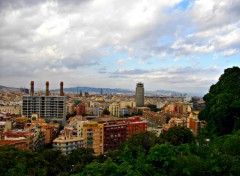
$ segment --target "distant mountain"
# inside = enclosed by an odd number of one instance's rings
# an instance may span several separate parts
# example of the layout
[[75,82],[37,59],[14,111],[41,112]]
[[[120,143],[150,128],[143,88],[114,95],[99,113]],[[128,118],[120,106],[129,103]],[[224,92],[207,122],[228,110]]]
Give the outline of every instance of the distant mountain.
[[[125,89],[115,88],[116,89],[106,88],[102,88],[86,87],[71,87],[69,88],[64,88],[64,92],[67,92],[80,93],[80,90],[83,94],[84,92],[95,93],[99,93],[100,95],[101,89],[104,94],[109,93],[119,93],[132,94],[135,92],[130,90]],[[59,89],[54,89],[56,90],[50,90],[53,92],[59,92]]]
[[[100,94],[102,89],[103,94],[119,93],[126,94],[135,94],[135,91],[126,89],[116,88],[103,88],[85,87],[72,87],[68,88],[64,88],[64,92],[80,93],[81,90],[83,94],[85,92]],[[152,95],[171,95],[178,96],[182,95],[197,96],[203,96],[203,94],[202,93],[186,92],[179,92],[167,90],[157,90],[153,91],[145,91],[145,94]],[[3,90],[19,90],[19,88],[10,87],[2,86],[0,84],[0,91]],[[61,90],[57,89],[54,89],[49,91],[53,92],[58,92]]]
[[160,95],[174,95],[177,96],[185,94],[183,93],[174,91],[166,90],[158,90],[154,91],[146,91],[146,93]]
[[19,90],[19,88],[16,88],[3,86],[0,85],[0,91],[5,90]]
[[[87,92],[96,93],[100,93],[102,89],[102,90],[104,94],[108,93],[116,93],[131,94],[135,94],[135,91],[126,89],[114,88],[116,89],[110,88],[100,88],[86,87],[71,87],[69,88],[64,88],[64,92],[67,92],[80,93],[81,90],[83,92],[81,93]],[[179,92],[166,90],[158,90],[154,91],[148,91],[144,92],[147,94],[154,95],[174,95],[178,96],[184,94]],[[59,92],[59,89],[54,89],[56,90],[50,90],[53,92]]]

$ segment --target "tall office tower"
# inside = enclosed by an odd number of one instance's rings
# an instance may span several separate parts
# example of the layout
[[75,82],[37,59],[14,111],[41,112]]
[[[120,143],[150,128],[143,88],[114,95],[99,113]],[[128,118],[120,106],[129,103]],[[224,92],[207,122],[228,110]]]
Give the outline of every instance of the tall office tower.
[[22,101],[22,115],[27,117],[29,118],[34,114],[39,114],[39,117],[43,118],[48,122],[57,122],[63,125],[66,123],[66,97],[64,96],[63,89],[63,84],[61,81],[60,88],[60,96],[54,96],[50,95],[49,88],[49,82],[46,82],[46,94],[41,96],[37,95],[34,94],[34,83],[32,80],[31,84],[31,88],[30,95],[23,96]]
[[144,84],[139,82],[138,84],[137,82],[136,88],[136,92],[135,96],[137,97],[135,97],[136,103],[136,107],[143,107],[144,105]]

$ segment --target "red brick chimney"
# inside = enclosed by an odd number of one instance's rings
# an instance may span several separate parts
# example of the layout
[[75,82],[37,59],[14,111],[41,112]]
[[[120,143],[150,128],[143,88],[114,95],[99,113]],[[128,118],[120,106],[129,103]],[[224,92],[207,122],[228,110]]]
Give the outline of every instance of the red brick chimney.
[[60,82],[60,96],[64,96],[63,87],[63,82]]
[[31,81],[30,84],[30,95],[33,96],[34,94],[34,81]]
[[45,95],[48,96],[49,96],[49,82],[47,80],[46,85],[46,91]]

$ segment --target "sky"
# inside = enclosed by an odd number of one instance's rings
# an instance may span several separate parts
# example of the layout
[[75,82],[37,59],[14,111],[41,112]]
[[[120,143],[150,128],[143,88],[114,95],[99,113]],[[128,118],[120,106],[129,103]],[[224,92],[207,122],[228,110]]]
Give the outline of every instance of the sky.
[[124,0],[50,0],[46,1],[8,0],[0,0],[0,85],[16,87],[30,87],[30,81],[35,81],[35,88],[44,89],[46,80],[50,82],[50,89],[59,88],[60,81],[64,81],[64,87],[87,86],[102,88],[118,88],[134,90],[137,82],[143,82],[146,90],[171,90],[181,92],[191,92],[206,93],[211,85],[216,83],[227,67],[240,66],[240,0],[234,0]]

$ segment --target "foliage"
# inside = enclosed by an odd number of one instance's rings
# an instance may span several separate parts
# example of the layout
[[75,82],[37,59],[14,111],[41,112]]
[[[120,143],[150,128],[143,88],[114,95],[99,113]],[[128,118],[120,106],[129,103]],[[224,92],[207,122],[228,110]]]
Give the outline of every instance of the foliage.
[[68,165],[69,163],[72,167],[72,173],[77,173],[81,171],[82,171],[83,168],[88,164],[92,162],[94,158],[95,158],[93,154],[94,154],[94,153],[93,149],[81,148],[76,148],[78,149],[74,150],[73,151],[70,155],[69,153],[68,160]]
[[150,104],[146,106],[150,108],[150,111],[154,111],[155,112],[160,111],[159,107],[158,109],[157,106],[153,104]]
[[28,151],[17,150],[17,149],[10,147],[1,147],[0,150],[0,175],[27,175],[47,175],[47,170],[46,163],[43,159],[42,156],[37,153],[32,153]]
[[82,102],[79,100],[74,100],[74,105],[75,107]]
[[151,147],[155,145],[155,144],[159,142],[159,140],[154,133],[150,132],[143,132],[134,135],[129,139],[125,142],[121,144],[120,149],[125,149],[126,145],[127,146],[134,152],[135,155],[138,152],[139,148],[139,147],[144,149],[144,150],[148,152]]
[[76,115],[76,111],[74,111],[74,114],[67,114],[66,116],[66,120],[68,120],[70,118],[75,116]]
[[172,128],[171,128],[166,132],[162,134],[161,135],[161,140],[165,141],[173,145],[178,145],[187,143],[191,143],[194,142],[194,138],[193,134],[190,130],[189,128],[183,127],[174,127]]
[[40,154],[46,162],[47,170],[47,175],[51,176],[52,175],[58,175],[63,172],[68,172],[69,168],[67,158],[60,152],[62,151],[56,150],[46,149]]
[[104,109],[103,111],[103,115],[110,115],[110,111],[108,109]]
[[[240,171],[240,153],[239,149],[240,141],[240,132],[235,132],[234,134],[217,137],[207,144],[197,145],[194,143],[188,143],[177,145],[173,145],[166,141],[166,143],[159,143],[158,139],[154,138],[151,133],[144,133],[133,136],[132,140],[126,141],[118,151],[111,152],[106,155],[101,155],[97,157],[93,156],[93,151],[89,149],[79,148],[74,151],[68,156],[62,155],[60,151],[48,150],[50,149],[44,150],[40,153],[33,153],[28,151],[24,151],[9,147],[0,147],[0,175],[41,175],[45,176],[50,175],[69,175],[73,174],[81,176],[86,175],[91,176],[103,176],[108,175],[112,176],[119,175],[124,175],[129,176],[134,175],[139,176],[182,175],[194,175],[198,176],[205,175],[239,175]],[[150,145],[145,144],[150,141]]]
[[206,106],[204,110],[200,112],[199,117],[202,120],[207,120],[207,130],[212,133],[218,135],[230,134],[234,130],[240,129],[240,72],[240,67],[232,67],[234,68],[229,68],[225,70],[223,75],[220,77],[218,82],[210,87],[209,93],[205,95],[203,99],[206,103]]

